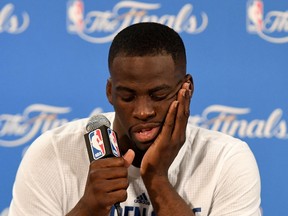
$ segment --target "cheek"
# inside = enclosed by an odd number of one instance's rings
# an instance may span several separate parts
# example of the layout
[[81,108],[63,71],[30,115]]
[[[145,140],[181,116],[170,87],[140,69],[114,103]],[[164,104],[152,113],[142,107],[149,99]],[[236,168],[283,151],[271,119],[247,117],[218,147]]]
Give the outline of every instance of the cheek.
[[170,106],[173,101],[175,101],[174,97],[173,99],[172,97],[171,99],[164,101],[160,104],[159,105],[158,109],[157,107],[158,112],[157,113],[162,116],[163,120],[165,118],[168,112]]
[[117,101],[114,101],[113,105],[114,109],[118,116],[122,126],[128,126],[132,115],[133,109],[133,107],[131,105]]

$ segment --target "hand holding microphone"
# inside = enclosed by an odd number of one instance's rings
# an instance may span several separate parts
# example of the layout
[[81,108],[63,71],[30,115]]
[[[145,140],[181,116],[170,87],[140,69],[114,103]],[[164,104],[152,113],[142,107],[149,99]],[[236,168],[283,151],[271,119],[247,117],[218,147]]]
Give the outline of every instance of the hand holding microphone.
[[[97,115],[90,118],[86,127],[87,132],[84,136],[89,157],[91,163],[90,166],[84,195],[81,200],[89,210],[89,214],[102,215],[107,215],[113,205],[114,205],[117,210],[118,215],[120,215],[120,207],[119,202],[125,201],[127,197],[128,177],[127,179],[128,172],[127,167],[132,163],[134,156],[134,151],[128,151],[122,158],[119,150],[117,138],[117,134],[111,129],[109,120],[104,115]],[[127,160],[124,160],[126,156]]]

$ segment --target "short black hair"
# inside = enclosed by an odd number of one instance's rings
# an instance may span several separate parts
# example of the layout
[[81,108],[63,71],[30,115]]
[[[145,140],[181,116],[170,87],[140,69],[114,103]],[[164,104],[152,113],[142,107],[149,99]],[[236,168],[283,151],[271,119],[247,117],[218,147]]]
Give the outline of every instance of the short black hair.
[[169,27],[165,25],[157,23],[151,22],[144,22],[131,25],[121,31],[117,34],[113,40],[109,50],[108,63],[110,69],[112,64],[115,57],[120,56],[127,56],[131,57],[136,56],[152,56],[161,54],[166,55],[171,55],[174,62],[176,66],[186,69],[186,54],[185,47],[183,41],[180,36],[176,31]]

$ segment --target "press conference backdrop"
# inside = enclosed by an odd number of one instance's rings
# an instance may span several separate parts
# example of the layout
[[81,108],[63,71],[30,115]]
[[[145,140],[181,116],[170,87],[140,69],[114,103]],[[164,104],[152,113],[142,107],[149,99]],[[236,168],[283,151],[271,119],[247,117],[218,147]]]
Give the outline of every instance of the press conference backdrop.
[[17,169],[25,151],[37,136],[48,130],[78,118],[87,117],[100,112],[113,110],[105,95],[105,86],[108,75],[107,60],[108,49],[115,34],[125,27],[134,23],[152,21],[166,24],[180,33],[186,45],[188,60],[188,72],[194,76],[195,92],[191,105],[191,121],[196,125],[224,132],[242,139],[248,143],[255,155],[260,169],[262,181],[262,207],[264,216],[287,216],[288,195],[288,131],[287,127],[288,115],[288,70],[288,0],[282,0],[221,0],[215,1],[199,0],[159,0],[155,1],[139,0],[135,1],[65,0],[34,1],[22,0],[0,0],[0,7],[0,216],[7,215],[12,195],[12,189]]

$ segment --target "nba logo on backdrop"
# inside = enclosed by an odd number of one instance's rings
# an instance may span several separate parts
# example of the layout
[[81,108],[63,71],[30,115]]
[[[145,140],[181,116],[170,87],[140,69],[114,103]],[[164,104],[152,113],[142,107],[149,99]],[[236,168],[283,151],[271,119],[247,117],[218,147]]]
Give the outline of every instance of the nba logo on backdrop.
[[68,31],[73,32],[79,32],[83,31],[84,25],[84,5],[82,1],[83,0],[69,0],[67,6],[67,25]]
[[262,0],[252,0],[247,3],[247,29],[249,32],[253,32],[262,31],[263,29],[263,8],[264,6]]
[[102,158],[104,155],[105,157],[105,148],[103,140],[103,137],[100,129],[96,129],[95,131],[90,132],[89,137],[92,153],[95,160]]
[[[287,37],[288,31],[288,13],[287,9],[283,8],[285,10],[281,11],[271,10],[264,14],[264,2],[261,0],[249,0],[247,3],[246,27],[248,33],[257,34],[261,38],[269,42],[274,43],[288,43],[288,35]],[[274,3],[278,3],[275,0]]]
[[107,128],[107,130],[109,137],[110,142],[113,155],[117,157],[120,157],[120,153],[117,141],[117,137],[115,132],[109,128]]

